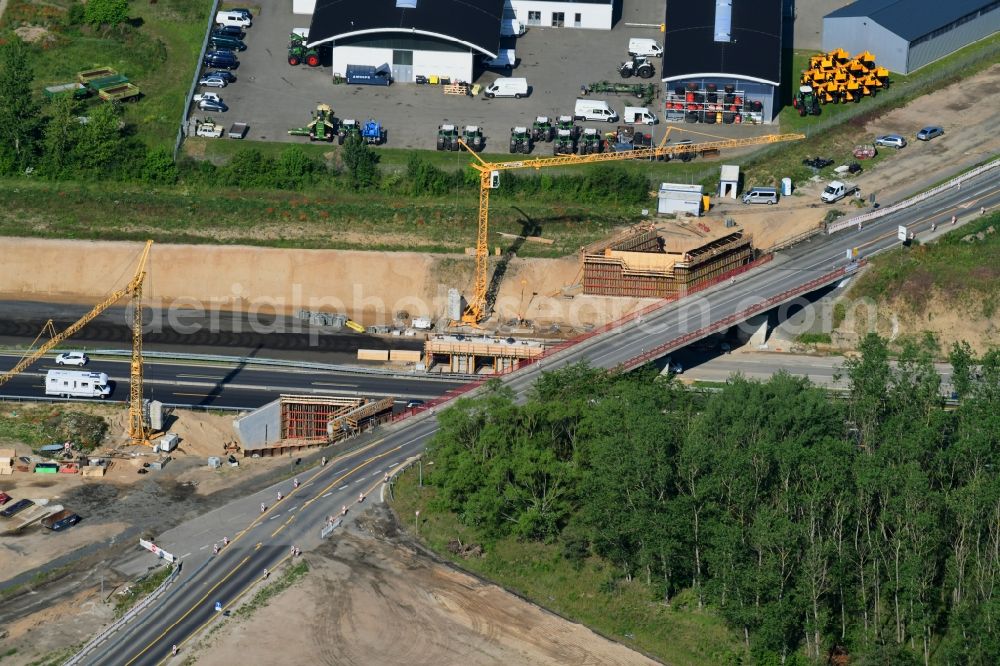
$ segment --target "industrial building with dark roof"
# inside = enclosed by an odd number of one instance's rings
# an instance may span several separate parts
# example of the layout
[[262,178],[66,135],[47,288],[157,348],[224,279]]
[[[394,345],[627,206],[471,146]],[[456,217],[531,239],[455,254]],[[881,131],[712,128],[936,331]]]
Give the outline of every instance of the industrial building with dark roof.
[[1000,31],[1000,0],[859,0],[825,16],[823,20],[823,48],[826,52],[840,47],[853,54],[868,50],[876,56],[878,64],[898,73],[906,74],[974,42]]
[[332,46],[332,72],[343,75],[348,64],[391,65],[394,82],[413,82],[417,76],[434,75],[466,82],[473,80],[476,61],[485,57],[494,59],[499,53],[501,21],[504,8],[504,0],[329,0],[317,0],[310,24],[308,42],[312,45],[326,44]]
[[[666,0],[663,66],[663,78],[668,91],[681,89],[705,92],[713,89],[738,91],[741,105],[726,104],[724,109],[713,111],[718,115],[736,113],[742,121],[771,122],[779,109],[779,91],[782,67],[782,0],[704,0],[696,2],[689,0]],[[716,115],[708,120],[703,106],[698,121],[715,123]],[[696,117],[689,112],[681,115],[690,123]],[[724,115],[727,123],[735,116]]]

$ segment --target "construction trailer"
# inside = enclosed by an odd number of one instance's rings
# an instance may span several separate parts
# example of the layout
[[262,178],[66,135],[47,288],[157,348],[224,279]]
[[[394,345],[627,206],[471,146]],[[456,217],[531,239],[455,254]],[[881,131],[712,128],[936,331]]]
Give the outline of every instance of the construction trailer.
[[653,226],[634,228],[604,244],[595,244],[583,250],[583,293],[589,295],[652,298],[665,298],[678,297],[693,287],[721,276],[752,261],[754,256],[752,236],[740,230],[727,229],[713,238],[701,238],[681,241],[664,239]]

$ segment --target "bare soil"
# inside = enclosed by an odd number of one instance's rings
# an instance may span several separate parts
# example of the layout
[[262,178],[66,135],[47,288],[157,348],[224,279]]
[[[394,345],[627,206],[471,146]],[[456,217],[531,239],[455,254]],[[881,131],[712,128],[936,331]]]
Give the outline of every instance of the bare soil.
[[238,661],[251,644],[258,663],[306,663],[344,666],[355,664],[403,664],[414,665],[461,664],[471,666],[499,664],[655,664],[652,660],[489,584],[415,551],[405,538],[398,535],[388,510],[380,505],[366,515],[361,528],[340,534],[306,556],[311,569],[305,578],[278,596],[248,619],[231,620],[223,630],[216,632],[185,656],[202,665],[227,665]]

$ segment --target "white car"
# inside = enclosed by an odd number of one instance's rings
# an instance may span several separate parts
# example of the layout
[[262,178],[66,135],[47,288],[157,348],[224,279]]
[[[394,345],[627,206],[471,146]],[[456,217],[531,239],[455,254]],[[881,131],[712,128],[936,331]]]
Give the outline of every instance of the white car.
[[58,354],[55,360],[57,365],[66,365],[85,366],[89,361],[87,355],[82,352],[66,352]]

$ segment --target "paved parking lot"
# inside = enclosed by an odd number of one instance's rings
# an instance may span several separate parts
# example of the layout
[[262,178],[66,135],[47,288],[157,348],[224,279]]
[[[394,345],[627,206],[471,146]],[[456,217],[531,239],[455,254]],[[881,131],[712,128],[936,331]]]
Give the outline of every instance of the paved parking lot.
[[[307,138],[289,136],[286,130],[307,124],[318,102],[332,105],[336,118],[378,119],[387,130],[388,146],[433,149],[438,125],[445,122],[483,126],[488,150],[505,153],[511,126],[530,125],[536,115],[571,114],[582,85],[601,80],[618,81],[617,66],[624,60],[629,36],[663,38],[657,28],[629,27],[627,23],[659,24],[663,19],[663,0],[625,0],[622,18],[612,31],[533,27],[515,43],[519,62],[512,75],[526,77],[533,91],[524,99],[491,99],[445,95],[439,86],[404,84],[386,87],[347,85],[333,85],[330,67],[288,66],[286,58],[288,35],[294,27],[308,27],[309,17],[292,15],[288,0],[262,0],[260,12],[246,36],[247,50],[239,54],[238,82],[218,91],[230,109],[227,114],[212,114],[227,126],[236,120],[250,123],[249,139],[307,143]],[[776,126],[698,126],[695,131],[708,131],[717,136],[746,136],[777,131]],[[598,96],[621,113],[624,106],[637,104],[633,97]],[[485,85],[502,74],[488,71],[475,82]],[[663,122],[651,129],[658,140],[665,130]],[[654,58],[657,74],[651,81],[659,81],[660,61]],[[546,145],[536,149],[536,154],[551,154]],[[598,123],[591,125],[606,131],[609,125]],[[692,128],[678,123],[674,131]],[[659,109],[656,100],[650,108]],[[207,114],[194,110],[195,116]]]

